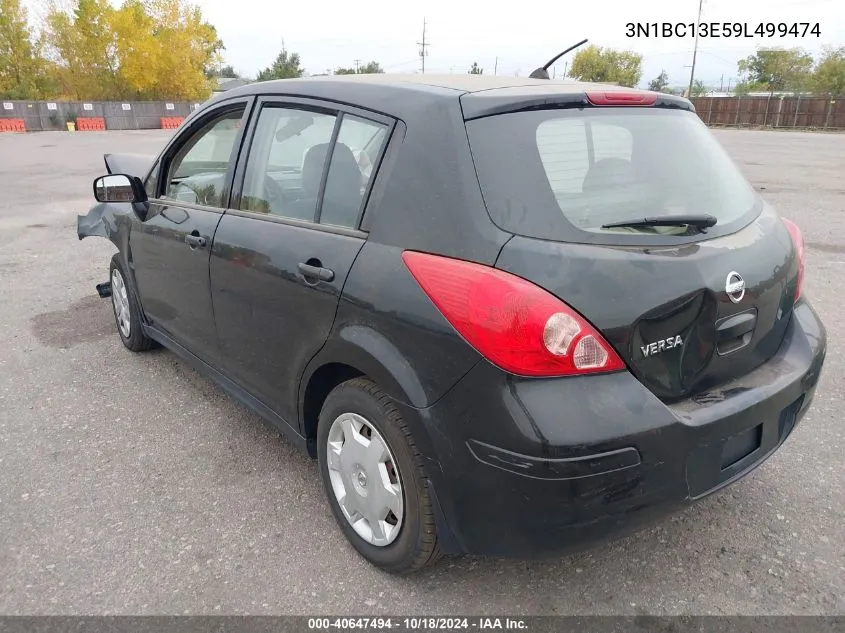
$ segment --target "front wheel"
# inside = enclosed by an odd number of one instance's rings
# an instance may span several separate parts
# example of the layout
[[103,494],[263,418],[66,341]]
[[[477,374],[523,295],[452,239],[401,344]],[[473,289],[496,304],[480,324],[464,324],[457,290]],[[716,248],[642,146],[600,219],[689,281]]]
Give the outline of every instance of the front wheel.
[[345,536],[360,554],[376,566],[390,572],[403,574],[418,570],[436,561],[440,555],[433,512],[423,469],[423,460],[403,419],[390,400],[375,384],[365,378],[357,378],[341,384],[330,393],[323,406],[318,425],[318,457],[320,474],[334,515]]
[[153,341],[143,333],[141,318],[141,312],[131,288],[121,260],[119,254],[115,254],[111,260],[110,269],[110,274],[112,305],[118,333],[125,347],[134,352],[149,350],[153,345]]

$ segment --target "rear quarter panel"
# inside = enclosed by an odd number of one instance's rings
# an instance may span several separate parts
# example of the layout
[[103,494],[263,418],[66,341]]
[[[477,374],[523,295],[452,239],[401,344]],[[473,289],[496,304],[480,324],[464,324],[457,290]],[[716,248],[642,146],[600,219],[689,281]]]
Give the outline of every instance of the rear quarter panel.
[[426,407],[436,401],[480,360],[480,355],[461,338],[418,286],[401,259],[402,248],[367,242],[359,254],[346,282],[330,338],[311,364],[312,372],[322,365],[333,362],[348,364],[372,379],[395,400],[417,408]]
[[401,257],[404,250],[417,250],[492,265],[511,234],[498,229],[491,221],[484,206],[469,147],[457,90],[454,99],[432,98],[423,93],[396,128],[374,182],[362,225],[370,233],[345,283],[331,335],[307,369],[300,392],[301,398],[310,376],[322,365],[337,362],[347,364],[370,377],[395,400],[416,408],[429,406],[445,394],[481,357],[452,328],[410,274]]

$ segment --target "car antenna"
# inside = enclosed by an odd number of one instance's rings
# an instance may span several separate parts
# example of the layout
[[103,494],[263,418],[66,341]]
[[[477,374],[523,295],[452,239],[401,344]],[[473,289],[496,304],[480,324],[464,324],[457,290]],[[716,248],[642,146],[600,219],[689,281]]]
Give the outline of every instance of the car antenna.
[[581,46],[589,40],[585,39],[568,48],[554,57],[542,67],[536,69],[530,74],[529,78],[542,79],[550,79],[548,68],[561,57],[567,53]]

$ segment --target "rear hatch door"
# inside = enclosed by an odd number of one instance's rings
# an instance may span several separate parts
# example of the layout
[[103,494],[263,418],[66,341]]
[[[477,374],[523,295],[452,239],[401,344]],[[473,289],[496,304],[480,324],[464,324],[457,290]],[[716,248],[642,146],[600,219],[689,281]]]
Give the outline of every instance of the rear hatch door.
[[[789,233],[776,213],[767,207],[694,112],[674,107],[595,107],[585,103],[580,106],[500,113],[467,121],[467,128],[481,188],[491,217],[498,226],[517,235],[505,245],[496,266],[536,283],[576,309],[602,333],[644,385],[666,402],[693,396],[739,376],[762,364],[778,350],[792,312],[799,268]],[[654,217],[677,217],[666,225],[607,226]],[[705,229],[680,218],[715,217],[716,225]]]

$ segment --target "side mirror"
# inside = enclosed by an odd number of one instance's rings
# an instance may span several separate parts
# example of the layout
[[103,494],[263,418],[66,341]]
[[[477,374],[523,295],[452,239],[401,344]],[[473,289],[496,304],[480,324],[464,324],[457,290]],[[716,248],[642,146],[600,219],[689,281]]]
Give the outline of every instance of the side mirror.
[[101,177],[96,179],[93,186],[95,199],[99,202],[127,202],[129,203],[146,201],[146,194],[142,184],[138,178],[122,174],[114,174]]
[[96,179],[93,184],[94,196],[98,202],[107,203],[131,203],[133,210],[141,221],[145,221],[149,208],[148,200],[143,184],[139,178],[123,174],[111,174]]

